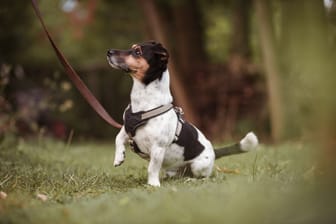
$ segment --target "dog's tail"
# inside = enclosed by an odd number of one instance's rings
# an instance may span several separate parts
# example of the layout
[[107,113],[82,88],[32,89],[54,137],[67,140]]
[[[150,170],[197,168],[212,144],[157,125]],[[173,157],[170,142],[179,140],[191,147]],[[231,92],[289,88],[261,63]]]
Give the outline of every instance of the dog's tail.
[[258,139],[256,135],[252,132],[249,132],[240,142],[232,145],[223,147],[223,148],[213,150],[215,151],[215,159],[218,159],[222,157],[226,156],[248,152],[253,150],[256,149],[256,148],[258,144]]

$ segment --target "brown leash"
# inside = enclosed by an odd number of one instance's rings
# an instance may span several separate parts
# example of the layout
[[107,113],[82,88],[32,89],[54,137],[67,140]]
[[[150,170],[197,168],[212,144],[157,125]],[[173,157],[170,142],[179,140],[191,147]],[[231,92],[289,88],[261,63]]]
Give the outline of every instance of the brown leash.
[[91,106],[100,116],[102,118],[109,124],[114,127],[119,128],[123,126],[117,122],[110,116],[92,93],[84,83],[76,72],[58,48],[54,42],[44,23],[37,3],[36,0],[31,0],[32,4],[36,14],[54,50],[58,58],[62,64],[68,76],[72,81],[82,95]]

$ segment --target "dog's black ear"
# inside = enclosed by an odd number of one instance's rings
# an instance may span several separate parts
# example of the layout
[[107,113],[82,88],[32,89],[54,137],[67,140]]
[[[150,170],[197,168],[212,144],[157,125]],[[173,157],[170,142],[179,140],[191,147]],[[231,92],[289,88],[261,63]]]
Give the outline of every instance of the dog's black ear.
[[156,43],[155,49],[154,53],[158,55],[159,56],[161,61],[168,63],[169,55],[168,51],[159,43]]
[[169,55],[168,51],[165,49],[161,43],[151,40],[152,41],[145,42],[144,45],[150,45],[152,46],[152,50],[155,55],[156,53],[156,56],[160,56],[160,59],[165,62],[165,60],[168,64]]
[[155,42],[150,43],[153,45],[152,49],[153,53],[152,57],[148,60],[149,67],[143,80],[144,84],[148,84],[156,79],[161,79],[163,73],[167,68],[168,61],[169,57],[169,53],[168,52],[162,45],[162,44]]

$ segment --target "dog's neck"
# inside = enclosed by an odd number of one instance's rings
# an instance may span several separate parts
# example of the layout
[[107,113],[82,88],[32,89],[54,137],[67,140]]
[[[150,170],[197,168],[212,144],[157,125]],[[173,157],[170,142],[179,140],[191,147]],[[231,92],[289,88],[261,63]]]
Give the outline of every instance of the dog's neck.
[[133,86],[131,92],[131,100],[132,112],[147,111],[155,108],[165,104],[172,103],[172,96],[170,90],[170,85],[168,68],[163,74],[161,80],[157,79],[153,81],[147,85],[143,84],[142,82],[135,78],[133,78]]

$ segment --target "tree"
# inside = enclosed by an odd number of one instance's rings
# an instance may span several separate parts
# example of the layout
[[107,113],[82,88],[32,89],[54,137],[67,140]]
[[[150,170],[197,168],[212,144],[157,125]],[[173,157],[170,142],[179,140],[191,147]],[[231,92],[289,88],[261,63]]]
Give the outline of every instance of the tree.
[[234,76],[238,76],[244,73],[245,67],[248,63],[247,61],[250,60],[251,55],[250,40],[250,18],[251,0],[236,0],[232,2],[232,13],[231,20],[232,28],[231,41],[230,46],[229,67]]
[[321,162],[329,165],[328,170],[335,170],[336,124],[336,103],[334,95],[334,84],[336,83],[335,72],[336,68],[334,60],[335,58],[335,43],[330,42],[329,25],[327,21],[326,12],[323,1],[314,0],[302,2],[300,1],[281,1],[281,37],[280,42],[282,69],[284,76],[284,83],[287,89],[283,88],[286,99],[289,106],[286,109],[287,130],[293,136],[304,136],[310,141],[319,143],[324,153],[326,159]]
[[264,64],[265,72],[267,79],[267,84],[268,100],[270,116],[271,126],[271,136],[274,141],[279,141],[283,136],[283,122],[284,124],[283,115],[282,100],[281,100],[279,79],[280,73],[278,67],[276,56],[274,31],[272,31],[270,2],[267,0],[255,0],[254,2],[256,13],[256,18],[259,30],[260,44],[262,52]]
[[[315,109],[320,110],[319,106],[311,104],[325,88],[323,80],[329,75],[330,65],[330,58],[332,57],[329,52],[328,36],[326,14],[323,1],[311,0],[303,3],[298,1],[281,1],[281,26],[280,45],[281,68],[283,75],[283,84],[284,82],[283,94],[287,102],[290,107],[286,107],[286,130],[290,136],[302,136],[310,125],[314,119],[313,116],[316,112]],[[317,102],[321,102],[320,98]]]
[[171,33],[174,33],[174,41],[176,56],[179,62],[180,67],[186,79],[192,78],[197,70],[197,65],[203,66],[207,61],[207,56],[204,45],[205,44],[204,37],[202,19],[202,15],[200,11],[199,6],[196,1],[192,0],[183,0],[181,1],[177,1],[173,3],[169,3],[172,12],[172,16],[173,20],[170,29]]
[[[12,4],[12,1],[8,0],[4,0],[0,2],[0,64],[5,63],[17,63],[21,60],[22,52],[26,51],[30,43],[29,44],[30,33],[26,29],[31,26],[32,21],[32,17],[30,9],[30,2],[26,1],[19,4]],[[26,35],[24,37],[20,34],[24,33]],[[14,15],[21,15],[19,16],[12,16]]]

